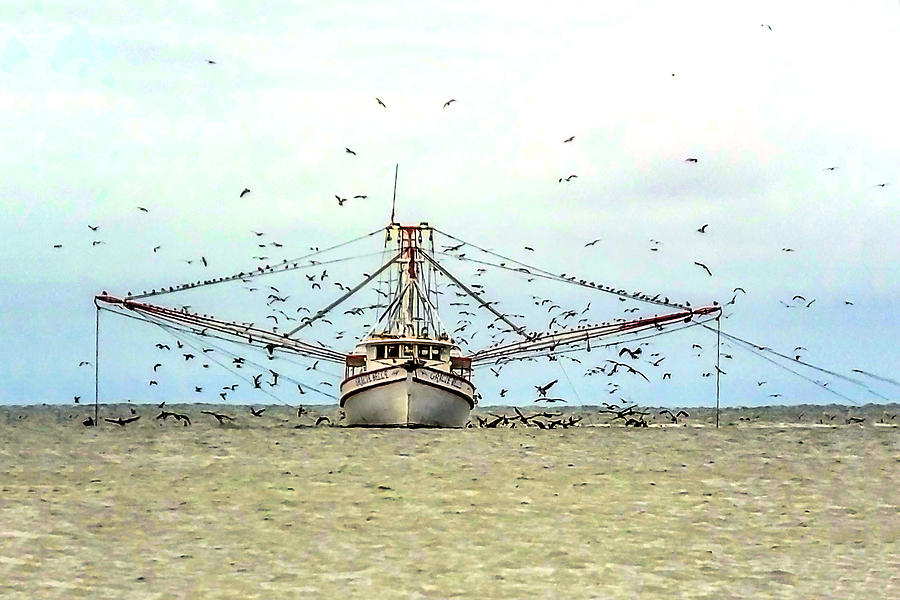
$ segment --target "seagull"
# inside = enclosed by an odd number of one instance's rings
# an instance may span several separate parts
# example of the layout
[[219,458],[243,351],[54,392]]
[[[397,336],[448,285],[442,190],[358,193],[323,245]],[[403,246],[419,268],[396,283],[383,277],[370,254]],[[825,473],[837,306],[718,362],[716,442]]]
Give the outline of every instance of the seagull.
[[250,189],[245,187],[241,192],[239,196],[241,198],[250,193],[251,191]]
[[224,424],[225,420],[229,421],[233,421],[234,419],[228,415],[216,413],[212,411],[201,411],[201,414],[208,414],[216,418],[220,425]]
[[356,156],[357,155],[356,152],[355,152],[349,148],[345,147],[345,152],[352,155]]
[[53,248],[59,249],[63,247],[63,245],[61,244],[55,244],[54,243]]
[[550,388],[554,386],[559,380],[555,379],[554,380],[542,386],[534,386],[540,396],[545,397]]
[[254,417],[261,417],[262,413],[266,411],[266,407],[256,410],[255,411],[253,407],[249,407],[249,409],[251,413]]
[[81,396],[74,396],[73,399],[75,404],[79,403]]
[[343,206],[346,201],[347,203],[347,198],[341,198],[340,196],[336,195],[335,196],[336,198],[339,205],[339,206]]
[[833,166],[832,167],[828,167],[823,169],[825,171],[834,171],[839,167]]
[[575,137],[576,136],[571,136],[563,141],[563,143],[568,143],[574,141]]
[[119,417],[116,419],[105,418],[104,420],[111,423],[117,424],[124,428],[128,424],[138,420],[141,417],[139,416],[135,416],[125,419],[126,418]]
[[887,186],[889,184],[887,183],[879,183],[881,184],[877,184],[873,187],[879,187],[883,188]]
[[356,195],[352,198],[357,199],[367,199],[367,195]]
[[772,31],[772,29],[771,25],[766,24],[762,24],[759,26],[766,28],[770,31]]
[[90,230],[95,232],[98,231],[99,227],[100,226],[96,226],[88,225],[88,227]]
[[696,230],[701,233],[706,233],[706,229],[708,226],[708,224],[705,224]]
[[594,245],[600,241],[602,240],[600,239],[596,239],[592,241],[587,243],[586,243],[584,247],[589,247]]
[[456,102],[456,99],[451,99],[444,103],[442,108],[444,108],[448,107],[451,103]]
[[693,157],[689,157],[685,159],[685,162],[696,163],[698,163],[698,159]]
[[210,64],[216,64],[216,61],[215,61],[211,59],[207,59],[207,63]]
[[375,98],[378,104],[384,108],[387,108],[383,101],[377,97]]
[[626,347],[622,347],[618,354],[620,358],[623,354],[627,354],[634,360],[636,360],[642,352],[642,349],[639,347],[633,351]]
[[149,213],[149,211],[147,208],[140,206],[139,206],[136,208],[140,211]]
[[153,252],[156,253],[161,247],[162,246],[158,245],[154,247],[153,248]]
[[705,265],[694,260],[694,264],[702,268],[707,272],[709,276],[712,276],[712,274],[708,267]]

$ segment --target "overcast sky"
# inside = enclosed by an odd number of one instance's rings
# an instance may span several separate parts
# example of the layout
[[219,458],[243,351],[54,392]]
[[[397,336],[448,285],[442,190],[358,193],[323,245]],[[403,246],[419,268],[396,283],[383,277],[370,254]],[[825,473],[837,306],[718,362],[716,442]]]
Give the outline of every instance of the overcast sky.
[[[373,231],[389,220],[394,163],[400,163],[397,216],[403,222],[427,221],[445,231],[547,269],[623,288],[663,294],[698,305],[730,301],[737,285],[748,291],[725,310],[723,330],[792,355],[799,345],[805,360],[846,374],[854,367],[895,379],[900,368],[897,239],[900,211],[899,78],[900,4],[895,0],[856,2],[427,3],[422,2],[135,2],[19,2],[0,5],[0,156],[2,160],[0,309],[0,402],[7,404],[93,400],[93,374],[94,334],[94,293],[122,293],[242,271],[259,264],[258,254],[283,259]],[[576,362],[536,363],[500,375],[479,370],[475,382],[490,405],[506,387],[510,403],[532,403],[533,385],[559,378],[558,394],[577,404],[624,398],[655,405],[712,404],[715,335],[694,329],[673,334],[645,349],[667,357],[659,368],[640,361],[653,383],[622,378],[619,392],[607,394],[611,378],[582,375],[616,352],[582,354]],[[147,325],[103,314],[102,399],[218,401],[218,390],[235,375],[213,363],[205,370],[159,354],[152,345],[167,335]],[[734,405],[841,402],[840,398],[737,348],[724,348],[723,402]],[[528,329],[542,330],[550,321],[529,296],[553,297],[599,321],[623,316],[624,304],[586,291],[543,286],[503,275],[482,275],[488,293],[510,312],[528,310]],[[163,305],[187,304],[228,319],[266,314],[265,298],[238,285],[158,297]],[[337,297],[337,287],[314,293],[300,272],[274,282],[315,311]],[[306,384],[336,393],[341,369],[307,371],[303,363],[278,367]],[[361,321],[309,333],[341,351],[350,351]],[[332,275],[353,284],[379,264],[377,256],[335,266]],[[860,403],[883,398],[836,381],[828,384]],[[272,389],[280,401],[332,402],[325,393],[315,398]],[[465,281],[477,283],[475,264],[447,263]],[[349,248],[347,256],[379,251],[379,236]],[[246,390],[231,397],[238,403],[275,401]],[[897,398],[897,387],[867,378],[879,395]],[[154,362],[163,362],[159,387],[147,388]],[[284,245],[259,249],[259,239]],[[659,313],[649,306],[629,315]],[[339,208],[334,195],[352,198]]]

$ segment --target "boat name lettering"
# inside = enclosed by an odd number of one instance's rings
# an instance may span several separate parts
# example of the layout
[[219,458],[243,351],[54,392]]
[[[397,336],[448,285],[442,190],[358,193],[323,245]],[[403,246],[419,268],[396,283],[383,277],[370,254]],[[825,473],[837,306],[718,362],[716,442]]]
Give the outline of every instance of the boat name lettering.
[[461,380],[448,374],[436,371],[429,371],[425,371],[426,378],[433,382],[438,382],[458,389],[461,388]]
[[371,382],[386,379],[396,374],[398,370],[394,369],[392,370],[379,371],[363,374],[356,378],[355,383],[357,385],[364,385]]

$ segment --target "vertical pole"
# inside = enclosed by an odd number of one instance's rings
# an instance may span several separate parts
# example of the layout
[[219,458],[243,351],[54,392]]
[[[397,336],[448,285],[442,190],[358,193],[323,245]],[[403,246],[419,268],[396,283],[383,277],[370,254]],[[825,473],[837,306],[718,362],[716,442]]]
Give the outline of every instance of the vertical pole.
[[396,197],[397,181],[399,165],[398,162],[395,166],[395,178],[394,183],[392,204],[391,223],[395,223],[395,211]]
[[99,335],[100,309],[98,305],[96,308],[95,327],[95,359],[94,363],[95,369],[95,393],[94,416],[94,425],[99,427]]
[[717,351],[716,374],[716,428],[719,429],[719,418],[720,396],[720,377],[721,373],[720,366],[720,340],[721,336],[720,325],[720,320],[721,316],[716,318],[717,326]]

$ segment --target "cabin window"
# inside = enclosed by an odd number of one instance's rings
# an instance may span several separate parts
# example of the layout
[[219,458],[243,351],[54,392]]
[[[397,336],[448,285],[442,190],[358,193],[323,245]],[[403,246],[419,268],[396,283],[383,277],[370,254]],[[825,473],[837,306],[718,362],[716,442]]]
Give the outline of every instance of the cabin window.
[[375,348],[375,358],[378,359],[384,359],[385,357],[385,346],[383,345],[377,345]]
[[413,345],[409,344],[404,344],[403,347],[403,356],[406,357],[414,357],[414,349]]
[[432,346],[431,349],[431,359],[434,360],[440,360],[441,356],[441,347],[439,346]]
[[386,354],[387,358],[397,358],[398,354],[399,346],[396,344],[391,344],[386,346]]
[[428,360],[430,357],[430,346],[426,345],[418,345],[418,354],[419,358]]

